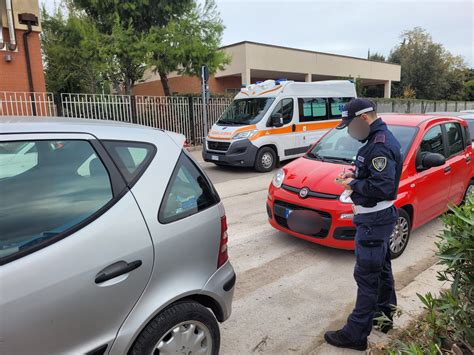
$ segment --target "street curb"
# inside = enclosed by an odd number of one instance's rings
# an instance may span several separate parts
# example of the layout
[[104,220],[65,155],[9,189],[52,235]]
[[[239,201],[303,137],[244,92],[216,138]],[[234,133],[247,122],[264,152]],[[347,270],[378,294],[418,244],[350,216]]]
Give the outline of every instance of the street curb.
[[201,151],[202,149],[202,145],[199,145],[195,146],[189,146],[185,148],[190,152]]
[[[437,280],[437,275],[444,267],[436,263],[415,277],[415,279],[397,293],[398,305],[402,312],[401,316],[395,319],[395,325],[396,329],[390,332],[386,335],[374,329],[369,337],[369,341],[371,348],[376,349],[391,342],[401,330],[405,329],[423,313],[424,309],[423,305],[416,293],[423,295],[429,292],[436,298],[441,291],[449,288],[449,283],[445,282],[441,282]],[[370,352],[363,352],[336,348],[326,343],[323,343],[308,354],[312,355],[321,354],[362,354]]]

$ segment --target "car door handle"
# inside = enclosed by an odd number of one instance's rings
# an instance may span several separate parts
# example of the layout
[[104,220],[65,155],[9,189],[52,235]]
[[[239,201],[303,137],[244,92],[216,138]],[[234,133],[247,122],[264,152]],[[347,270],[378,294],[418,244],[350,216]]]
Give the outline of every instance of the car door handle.
[[121,262],[123,263],[119,266],[114,268],[110,271],[105,271],[110,268],[114,265],[112,265],[106,268],[97,275],[95,279],[95,283],[98,284],[110,280],[119,276],[130,272],[138,268],[142,265],[142,261],[141,260],[137,260],[129,263]]
[[448,166],[444,168],[444,172],[447,173],[449,173],[451,171],[451,167],[449,166]]
[[292,132],[295,132],[296,130],[296,124],[292,124]]

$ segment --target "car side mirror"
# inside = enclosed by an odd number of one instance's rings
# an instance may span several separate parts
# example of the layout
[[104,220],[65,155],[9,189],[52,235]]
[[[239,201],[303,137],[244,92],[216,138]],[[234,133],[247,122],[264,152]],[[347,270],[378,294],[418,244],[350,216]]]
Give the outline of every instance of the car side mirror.
[[442,155],[438,153],[419,153],[416,160],[417,160],[417,170],[420,171],[426,170],[435,167],[441,166],[445,164],[446,160],[446,158]]
[[282,127],[283,125],[283,117],[281,113],[275,113],[271,115],[271,122],[270,120],[271,126],[276,127]]

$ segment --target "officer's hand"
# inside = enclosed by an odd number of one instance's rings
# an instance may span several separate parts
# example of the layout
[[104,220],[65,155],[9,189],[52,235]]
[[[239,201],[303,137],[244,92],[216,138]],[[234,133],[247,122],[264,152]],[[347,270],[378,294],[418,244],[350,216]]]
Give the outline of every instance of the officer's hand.
[[349,184],[355,179],[351,178],[346,178],[341,181],[341,183],[347,191],[348,190],[352,190],[351,186]]
[[339,179],[343,179],[352,178],[354,177],[354,173],[352,172],[341,172],[338,177]]

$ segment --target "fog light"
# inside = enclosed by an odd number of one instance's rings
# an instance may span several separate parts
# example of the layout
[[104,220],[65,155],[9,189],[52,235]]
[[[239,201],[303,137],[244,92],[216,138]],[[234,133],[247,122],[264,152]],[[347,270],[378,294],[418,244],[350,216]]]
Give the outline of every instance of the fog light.
[[352,219],[354,216],[354,214],[348,213],[344,213],[340,215],[340,218],[343,219]]

